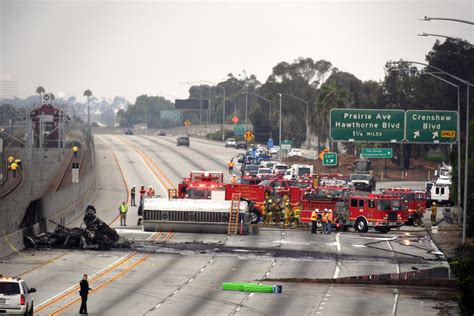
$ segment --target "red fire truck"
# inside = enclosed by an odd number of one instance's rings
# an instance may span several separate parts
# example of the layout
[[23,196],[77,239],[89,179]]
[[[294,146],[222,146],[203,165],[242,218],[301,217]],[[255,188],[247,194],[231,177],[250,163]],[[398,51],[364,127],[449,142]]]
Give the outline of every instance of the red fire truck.
[[190,178],[184,178],[182,182],[178,186],[178,198],[199,199],[211,199],[211,191],[225,190],[225,185],[223,179],[223,172],[217,171],[190,171]]
[[227,184],[225,188],[225,200],[232,200],[232,194],[237,193],[241,193],[241,198],[249,201],[254,203],[251,206],[250,212],[251,222],[254,223],[258,223],[262,216],[262,210],[264,203],[266,195],[267,194],[275,196],[275,193],[267,186],[262,185],[244,184]]
[[[339,225],[343,225],[343,227],[353,227],[360,232],[367,232],[370,227],[382,233],[388,233],[390,229],[400,227],[405,223],[406,219],[403,212],[400,198],[392,195],[374,194],[368,194],[367,196],[361,195],[351,195],[335,199],[328,200],[326,205],[321,203],[318,207],[319,209],[324,208],[332,209],[335,222]],[[306,207],[304,202],[301,214],[301,220],[308,223],[313,209],[308,209],[308,206],[312,208],[314,206],[309,204]]]
[[412,225],[414,220],[416,210],[420,205],[425,212],[427,206],[426,201],[426,193],[422,191],[415,191],[410,188],[404,188],[396,187],[394,188],[390,188],[382,190],[382,194],[387,194],[399,197],[402,199],[402,205],[405,212],[405,216],[407,219],[407,224]]

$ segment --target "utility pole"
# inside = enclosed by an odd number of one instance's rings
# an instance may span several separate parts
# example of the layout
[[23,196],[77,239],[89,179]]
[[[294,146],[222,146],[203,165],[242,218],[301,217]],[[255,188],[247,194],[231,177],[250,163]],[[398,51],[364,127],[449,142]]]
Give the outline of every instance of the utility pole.
[[465,134],[466,134],[465,157],[465,166],[464,179],[463,214],[463,223],[462,242],[463,246],[466,242],[466,237],[467,215],[467,206],[468,184],[468,170],[469,148],[469,126],[470,122],[469,117],[469,107],[470,99],[469,101],[470,93],[470,86],[468,83],[467,88],[467,95],[466,118],[466,128]]
[[245,124],[247,127],[248,121],[248,85],[247,83],[246,92],[246,99],[245,114]]
[[222,135],[222,140],[224,143],[225,139],[225,106],[226,102],[225,89],[223,89],[223,118]]
[[39,140],[40,154],[40,181],[43,181],[43,173],[44,153],[44,132],[45,128],[44,121],[44,114],[41,114],[39,120],[40,118],[40,136]]
[[279,93],[279,113],[280,111],[279,120],[279,144],[281,150],[282,133],[282,95],[283,94]]
[[27,111],[26,118],[26,130],[27,142],[26,146],[27,152],[27,156],[29,167],[28,180],[28,184],[30,196],[34,195],[33,194],[33,188],[32,184],[33,172],[32,150],[33,145],[32,128],[32,124],[30,116],[30,111]]

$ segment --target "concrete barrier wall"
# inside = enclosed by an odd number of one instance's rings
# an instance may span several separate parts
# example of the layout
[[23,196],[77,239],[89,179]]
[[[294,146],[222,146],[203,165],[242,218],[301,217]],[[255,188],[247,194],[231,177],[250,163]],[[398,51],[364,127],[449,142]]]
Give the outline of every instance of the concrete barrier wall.
[[[0,259],[24,248],[23,240],[25,235],[33,235],[42,232],[54,230],[55,226],[50,220],[67,225],[71,224],[79,218],[83,216],[85,208],[95,199],[96,193],[96,173],[94,168],[81,177],[79,183],[72,183],[64,187],[59,191],[51,193],[37,200],[36,200],[40,221],[31,226],[9,233],[4,230],[0,232]],[[9,200],[8,205],[3,205],[0,209],[4,209],[3,217],[7,222],[18,223],[18,216],[24,214],[24,210],[17,207],[25,202],[27,207],[29,201],[17,201]],[[18,197],[11,197],[11,199],[18,199]],[[17,216],[13,216],[13,213],[17,213]],[[12,212],[16,209],[18,212]]]

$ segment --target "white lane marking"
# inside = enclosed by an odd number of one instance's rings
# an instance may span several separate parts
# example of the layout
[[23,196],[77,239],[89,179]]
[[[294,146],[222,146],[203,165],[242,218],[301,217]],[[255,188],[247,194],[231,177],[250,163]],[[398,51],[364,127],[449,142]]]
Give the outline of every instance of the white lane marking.
[[336,246],[337,252],[341,252],[341,247],[339,235],[340,235],[340,232],[338,232],[335,237],[336,241]]
[[339,278],[338,277],[340,271],[339,266],[339,262],[337,262],[336,265],[335,271],[333,277],[333,279]]
[[157,308],[161,306],[163,304],[161,303],[157,304],[154,308]]
[[[396,254],[395,256],[394,250],[389,241],[386,241],[389,247],[392,252],[395,259],[396,259]],[[397,274],[400,274],[400,266],[398,262],[398,260],[396,265],[397,269]]]
[[392,310],[392,315],[395,316],[397,311],[397,307],[399,298],[399,295],[398,290],[396,290],[394,300],[394,304]]
[[[140,154],[136,151],[131,146],[125,145],[134,151],[137,156],[141,159],[147,168],[148,170],[149,168],[150,172],[153,176],[159,185],[162,189],[164,193],[164,196],[168,197],[168,191],[163,185],[161,181],[162,180],[158,178],[151,168],[145,161]],[[150,156],[149,159],[151,160]],[[164,179],[163,181],[165,181]]]
[[362,248],[367,248],[367,246],[365,245],[361,245],[356,244],[352,245],[353,247]]
[[[44,301],[38,305],[37,304],[36,308],[40,308],[43,305],[47,303],[61,295],[77,286],[77,284],[75,284],[59,293],[56,295]],[[100,270],[92,275],[91,278],[92,278],[96,275],[106,270],[110,267],[116,264],[132,253],[133,252],[130,252],[118,259],[109,265]]]

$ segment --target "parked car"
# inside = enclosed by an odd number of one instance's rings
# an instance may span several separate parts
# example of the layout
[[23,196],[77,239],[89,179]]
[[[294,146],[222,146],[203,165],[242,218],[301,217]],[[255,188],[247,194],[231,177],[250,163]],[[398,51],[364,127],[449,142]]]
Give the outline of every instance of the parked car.
[[270,153],[273,154],[278,154],[278,153],[280,149],[280,147],[278,146],[274,146],[270,149]]
[[188,136],[179,136],[177,139],[177,146],[188,146],[189,148],[190,144],[190,140]]
[[251,164],[250,165],[246,165],[244,171],[244,175],[247,176],[253,176],[257,174],[259,167],[259,165],[255,165]]
[[161,130],[157,132],[156,135],[161,136],[166,136],[166,132]]
[[131,129],[127,129],[125,132],[125,135],[133,135],[133,131]]
[[235,147],[238,149],[242,148],[243,149],[247,149],[247,143],[244,141],[239,141],[237,142]]
[[26,282],[20,278],[0,277],[0,313],[10,315],[33,315],[34,306],[34,302],[31,293],[37,292],[35,288],[28,288]]
[[229,138],[227,139],[226,139],[225,143],[225,147],[234,147],[235,149],[236,145],[236,141],[235,138]]
[[288,152],[288,157],[292,157],[297,156],[302,157],[301,150],[299,149],[294,148],[292,149]]
[[260,167],[257,171],[257,172],[256,176],[260,178],[265,175],[271,175],[273,176],[272,170],[270,168],[266,168]]

